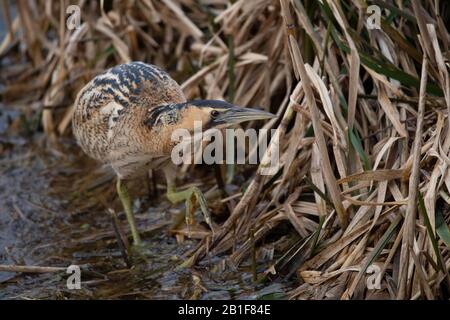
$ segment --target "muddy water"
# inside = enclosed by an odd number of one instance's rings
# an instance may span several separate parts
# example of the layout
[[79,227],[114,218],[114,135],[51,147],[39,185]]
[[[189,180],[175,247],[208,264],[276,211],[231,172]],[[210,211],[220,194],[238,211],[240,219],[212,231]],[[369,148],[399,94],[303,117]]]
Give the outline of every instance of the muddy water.
[[81,267],[81,289],[67,289],[68,275],[64,272],[35,274],[0,272],[0,299],[174,299],[185,298],[208,299],[235,299],[282,298],[287,288],[278,282],[254,286],[249,268],[214,274],[208,266],[180,270],[175,269],[185,258],[185,254],[197,245],[198,241],[186,238],[180,242],[169,232],[169,226],[173,213],[183,208],[173,208],[160,197],[154,198],[143,180],[135,182],[133,194],[137,195],[134,203],[138,225],[144,239],[143,259],[135,260],[132,267],[128,266],[119,245],[110,212],[116,212],[121,226],[126,228],[126,221],[114,193],[114,180],[110,173],[81,154],[71,138],[60,139],[50,143],[40,134],[30,134],[17,111],[0,106],[0,264],[51,267],[66,267],[73,264]]

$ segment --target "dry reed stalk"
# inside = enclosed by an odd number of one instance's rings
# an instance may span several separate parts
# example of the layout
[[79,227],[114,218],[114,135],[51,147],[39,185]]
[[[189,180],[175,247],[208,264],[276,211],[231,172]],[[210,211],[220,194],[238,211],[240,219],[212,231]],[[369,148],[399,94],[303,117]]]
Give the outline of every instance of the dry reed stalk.
[[0,265],[0,271],[3,272],[14,272],[35,273],[47,273],[62,272],[67,270],[67,268],[59,267],[52,267],[36,266],[32,266],[10,265]]
[[[348,226],[348,219],[345,210],[342,205],[342,201],[340,196],[340,192],[332,169],[322,128],[318,111],[310,84],[310,80],[305,68],[305,65],[301,54],[297,44],[288,30],[288,39],[294,65],[299,73],[311,115],[318,148],[322,158],[325,180],[342,227],[344,229]],[[287,29],[292,24],[288,10],[288,4],[287,0],[280,0],[282,4],[283,15],[285,19]]]
[[419,106],[417,118],[417,123],[414,141],[413,152],[413,162],[411,175],[409,181],[409,185],[408,200],[405,219],[404,221],[403,238],[401,249],[401,254],[400,258],[404,263],[400,265],[399,288],[397,295],[397,299],[405,299],[410,289],[410,281],[408,273],[410,254],[414,254],[412,251],[415,231],[416,217],[418,202],[418,191],[420,179],[419,175],[420,165],[420,150],[422,146],[422,138],[424,109],[426,96],[427,74],[428,61],[426,53],[423,58],[421,81],[419,97]]

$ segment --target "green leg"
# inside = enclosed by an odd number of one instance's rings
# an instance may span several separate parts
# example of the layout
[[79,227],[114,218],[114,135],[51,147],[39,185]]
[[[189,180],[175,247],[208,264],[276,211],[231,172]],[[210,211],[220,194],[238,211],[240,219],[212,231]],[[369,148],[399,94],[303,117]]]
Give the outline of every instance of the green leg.
[[189,227],[191,214],[193,213],[194,203],[194,197],[199,205],[206,222],[209,226],[213,232],[214,232],[206,200],[202,192],[196,187],[191,187],[185,190],[177,192],[173,185],[168,185],[167,190],[167,198],[174,204],[178,203],[185,200],[186,206],[186,222]]
[[131,199],[129,195],[128,189],[124,183],[118,178],[116,188],[117,186],[117,192],[124,208],[127,219],[130,226],[134,243],[135,246],[141,246],[141,242],[139,234],[136,225],[134,215],[132,209]]

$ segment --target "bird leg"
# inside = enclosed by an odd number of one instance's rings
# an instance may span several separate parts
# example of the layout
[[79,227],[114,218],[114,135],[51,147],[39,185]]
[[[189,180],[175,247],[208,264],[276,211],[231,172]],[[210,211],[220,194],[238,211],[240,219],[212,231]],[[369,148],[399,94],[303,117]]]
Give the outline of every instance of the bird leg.
[[116,188],[117,186],[117,192],[124,208],[125,213],[132,233],[133,241],[135,246],[141,246],[141,242],[139,234],[137,230],[136,224],[132,208],[131,198],[129,194],[128,189],[125,185],[120,178],[118,178]]
[[167,183],[167,197],[171,203],[175,204],[185,200],[186,210],[185,218],[188,228],[193,222],[193,215],[195,211],[195,203],[196,201],[199,205],[205,220],[209,227],[214,231],[212,224],[211,217],[208,209],[206,200],[202,192],[196,187],[191,187],[185,190],[177,192],[175,186],[175,173],[176,168],[166,167],[163,170],[165,174]]

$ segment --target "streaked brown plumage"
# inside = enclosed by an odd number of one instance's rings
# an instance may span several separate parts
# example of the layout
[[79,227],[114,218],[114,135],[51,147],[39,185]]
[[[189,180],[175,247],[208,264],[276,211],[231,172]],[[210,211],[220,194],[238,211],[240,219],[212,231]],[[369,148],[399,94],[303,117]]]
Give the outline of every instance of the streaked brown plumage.
[[175,193],[174,183],[175,175],[173,169],[169,169],[171,151],[176,144],[171,139],[172,132],[179,128],[187,129],[192,132],[195,121],[201,121],[203,130],[213,127],[224,127],[245,121],[272,118],[273,114],[253,109],[241,108],[220,100],[201,100],[187,101],[179,85],[164,71],[158,67],[140,62],[130,62],[110,69],[91,80],[79,93],[76,99],[72,124],[74,134],[83,151],[91,157],[111,166],[118,176],[117,189],[129,221],[135,244],[139,244],[140,240],[135,224],[130,201],[126,187],[121,181],[145,174],[150,168],[163,168],[167,179],[169,200],[175,203],[185,199],[187,211],[191,211],[194,194],[201,208],[207,222],[211,225],[205,199],[197,187]]
[[151,112],[155,107],[187,102],[180,87],[166,72],[155,66],[137,62],[132,62],[112,68],[90,81],[79,93],[76,100],[73,121],[74,134],[83,151],[90,156],[104,163],[110,164],[120,178],[125,179],[136,177],[152,167],[158,167],[170,154],[170,131],[156,126],[150,126],[144,122],[151,116]]

